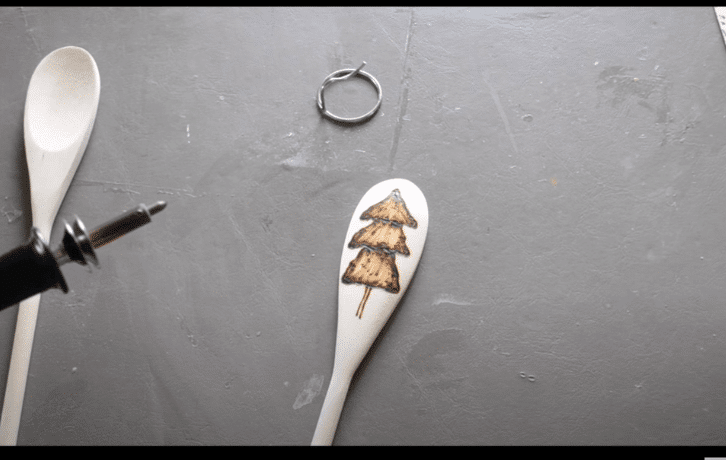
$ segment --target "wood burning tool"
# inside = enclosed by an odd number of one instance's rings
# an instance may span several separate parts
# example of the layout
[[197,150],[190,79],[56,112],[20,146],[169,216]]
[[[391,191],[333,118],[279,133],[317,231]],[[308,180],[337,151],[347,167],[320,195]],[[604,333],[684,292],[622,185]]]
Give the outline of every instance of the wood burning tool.
[[72,225],[65,221],[65,230],[62,243],[52,252],[38,229],[33,227],[29,241],[25,244],[14,249],[0,257],[0,310],[16,304],[22,300],[51,288],[61,289],[64,293],[68,293],[68,287],[59,267],[72,261],[86,266],[90,262],[96,266],[100,266],[94,250],[95,250],[146,224],[151,222],[151,216],[163,210],[166,206],[166,202],[160,201],[149,207],[142,204],[94,229],[89,233],[76,215]]

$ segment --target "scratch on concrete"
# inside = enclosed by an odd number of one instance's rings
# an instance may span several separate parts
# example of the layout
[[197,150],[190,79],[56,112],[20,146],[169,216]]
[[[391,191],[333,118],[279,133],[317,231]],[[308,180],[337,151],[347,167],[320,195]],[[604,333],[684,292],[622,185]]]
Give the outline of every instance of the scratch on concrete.
[[399,55],[403,53],[396,42],[383,25],[382,23],[378,22],[378,24],[380,28],[389,40],[396,48],[399,52]]
[[199,345],[192,331],[187,325],[183,316],[179,313],[177,313],[176,318],[180,325],[180,329],[186,333],[187,338],[193,347],[195,348]]
[[406,372],[412,380],[414,385],[418,390],[421,397],[426,400],[427,404],[427,409],[431,411],[435,420],[443,427],[447,426],[445,422],[442,418],[437,412],[435,402],[429,396],[426,392],[423,384],[415,375],[410,368],[401,355],[398,355],[399,360],[402,364]]
[[496,92],[489,83],[486,78],[482,77],[483,82],[486,84],[497,108],[501,118],[504,124],[506,133],[507,133],[515,153],[519,154],[519,152],[513,135],[510,127],[508,119],[505,113],[499,98]]
[[309,380],[305,382],[303,390],[298,395],[293,405],[293,409],[296,410],[312,402],[317,395],[321,392],[324,380],[324,376],[316,374],[314,374]]
[[441,294],[433,303],[434,307],[441,304],[451,304],[461,306],[468,306],[472,305],[472,302],[464,300],[454,298],[454,297],[448,294]]
[[[238,223],[233,217],[231,210],[228,210],[227,215],[228,219],[233,227],[235,233],[239,238],[245,245],[248,251],[252,251],[252,246],[245,236],[240,227]],[[259,263],[259,258],[258,261]]]
[[159,194],[182,196],[187,196],[193,198],[204,197],[206,193],[199,195],[194,195],[192,190],[175,188],[161,187],[149,185],[124,182],[103,181],[83,180],[74,180],[73,184],[77,186],[102,186],[104,192],[109,192],[141,194],[140,193],[128,187],[139,188],[155,188]]
[[406,114],[408,99],[408,86],[411,77],[408,68],[408,60],[410,53],[410,45],[414,30],[414,11],[411,9],[409,24],[404,53],[403,72],[401,83],[402,88],[398,103],[399,107],[399,114],[397,118],[390,155],[389,172],[393,170],[396,155],[399,144],[400,135],[404,118]]
[[42,55],[40,47],[33,33],[32,34],[33,28],[30,28],[27,19],[26,13],[24,7],[19,7],[25,24],[26,32],[31,38],[37,51],[39,55]]
[[5,111],[18,104],[21,102],[25,103],[25,99],[23,98],[18,98],[13,101],[7,103],[0,106],[0,110]]

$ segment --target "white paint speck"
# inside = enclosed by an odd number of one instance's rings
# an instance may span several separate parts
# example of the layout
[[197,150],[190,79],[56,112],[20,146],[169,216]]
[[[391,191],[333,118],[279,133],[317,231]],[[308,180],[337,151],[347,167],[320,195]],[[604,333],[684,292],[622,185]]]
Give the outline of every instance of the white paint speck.
[[314,374],[309,380],[305,382],[303,390],[298,394],[292,408],[296,410],[312,402],[317,395],[321,392],[324,380],[324,376],[316,374]]
[[71,371],[73,373],[77,372],[78,368],[77,367],[73,367]]
[[310,167],[310,153],[304,149],[297,152],[295,156],[288,158],[280,163],[292,167]]
[[0,211],[7,219],[10,224],[22,215],[22,211],[19,210],[14,208],[14,206],[9,206],[12,208],[10,211],[6,211],[5,208],[5,204],[0,210]]
[[186,135],[188,139],[188,143],[190,143],[190,139],[189,141],[190,135],[190,126],[188,123],[186,126]]

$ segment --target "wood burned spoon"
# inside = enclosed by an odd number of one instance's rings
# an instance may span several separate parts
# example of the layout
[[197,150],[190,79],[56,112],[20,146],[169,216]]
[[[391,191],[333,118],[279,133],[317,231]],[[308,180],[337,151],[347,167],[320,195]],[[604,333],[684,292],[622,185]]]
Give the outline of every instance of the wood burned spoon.
[[428,229],[428,209],[425,197],[417,186],[405,179],[390,179],[373,186],[363,197],[355,210],[347,233],[343,250],[339,275],[338,324],[333,372],[311,445],[331,445],[333,440],[352,377],[408,287],[421,257]]
[[[37,66],[31,78],[27,93],[24,117],[24,137],[30,182],[32,225],[38,229],[42,238],[49,243],[51,230],[57,213],[86,148],[96,115],[100,96],[100,76],[94,59],[86,50],[72,45],[54,51],[45,57]],[[20,302],[7,383],[0,421],[0,445],[15,445],[17,438],[40,299],[40,293]]]

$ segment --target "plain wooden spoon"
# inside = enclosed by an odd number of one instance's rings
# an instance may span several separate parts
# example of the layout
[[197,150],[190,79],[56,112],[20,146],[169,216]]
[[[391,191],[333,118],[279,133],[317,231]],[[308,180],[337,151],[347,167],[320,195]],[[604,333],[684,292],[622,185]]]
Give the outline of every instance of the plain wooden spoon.
[[412,279],[421,257],[428,229],[428,209],[425,197],[417,186],[405,179],[390,179],[377,184],[366,193],[355,210],[346,237],[341,262],[339,277],[338,321],[335,356],[332,376],[311,445],[331,445],[353,375],[397,305]]
[[[50,233],[57,213],[86,148],[96,115],[100,96],[100,75],[93,57],[84,49],[72,45],[54,51],[45,57],[36,68],[31,78],[27,94],[24,117],[24,137],[30,182],[32,222],[46,242],[50,242]],[[16,444],[40,299],[39,294],[20,302],[7,384],[0,422],[0,445],[12,445]]]

